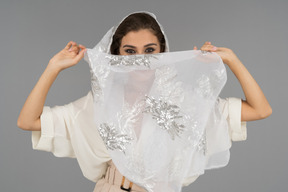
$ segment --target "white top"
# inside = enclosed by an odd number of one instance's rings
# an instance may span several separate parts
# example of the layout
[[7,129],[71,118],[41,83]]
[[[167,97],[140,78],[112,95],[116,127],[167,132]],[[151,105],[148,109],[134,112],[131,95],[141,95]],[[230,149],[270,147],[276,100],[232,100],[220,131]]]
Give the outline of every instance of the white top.
[[[85,177],[92,181],[97,182],[106,173],[107,163],[111,158],[98,132],[98,130],[93,120],[93,109],[94,111],[93,98],[91,91],[87,95],[75,101],[63,106],[56,106],[52,108],[45,106],[41,116],[41,131],[32,131],[32,139],[33,149],[41,150],[51,152],[58,157],[66,157],[77,158],[80,167]],[[241,99],[230,97],[232,98],[218,99],[220,110],[228,122],[228,130],[232,141],[237,141],[246,140],[247,135],[246,126],[246,122],[241,122]],[[192,178],[187,178],[183,184],[185,186],[195,181],[197,177]]]

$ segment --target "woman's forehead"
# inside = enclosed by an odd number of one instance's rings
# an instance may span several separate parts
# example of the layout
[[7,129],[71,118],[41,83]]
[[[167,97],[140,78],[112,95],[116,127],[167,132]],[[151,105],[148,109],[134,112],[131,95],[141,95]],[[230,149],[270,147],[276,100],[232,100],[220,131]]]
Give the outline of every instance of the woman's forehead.
[[143,30],[135,31],[131,31],[128,33],[122,38],[121,45],[129,44],[130,45],[136,44],[139,45],[144,45],[142,46],[152,43],[157,43],[158,45],[158,40],[157,38],[150,30],[146,29],[141,29]]

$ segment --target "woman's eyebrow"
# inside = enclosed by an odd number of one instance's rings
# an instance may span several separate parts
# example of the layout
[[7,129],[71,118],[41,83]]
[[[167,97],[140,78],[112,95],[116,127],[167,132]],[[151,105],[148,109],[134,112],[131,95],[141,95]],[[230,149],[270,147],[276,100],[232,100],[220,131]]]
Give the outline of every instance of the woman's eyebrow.
[[135,46],[129,45],[124,45],[123,48],[128,47],[133,48],[137,48]]
[[[150,43],[146,45],[143,47],[156,46],[158,45],[155,43]],[[124,45],[123,48],[128,47],[133,48],[137,48],[135,46],[131,45]]]
[[145,47],[152,46],[153,45],[157,46],[157,44],[155,43],[151,43],[144,46]]

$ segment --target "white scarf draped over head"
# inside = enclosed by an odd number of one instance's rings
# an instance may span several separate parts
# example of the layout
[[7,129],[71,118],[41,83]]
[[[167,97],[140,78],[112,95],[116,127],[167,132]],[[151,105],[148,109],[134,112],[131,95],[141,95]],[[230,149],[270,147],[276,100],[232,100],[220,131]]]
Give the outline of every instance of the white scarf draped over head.
[[[220,57],[215,53],[204,53],[198,50],[152,54],[123,56],[110,54],[110,47],[113,35],[118,26],[115,26],[109,30],[100,42],[92,49],[87,50],[85,57],[90,66],[92,91],[94,99],[94,119],[101,137],[107,148],[116,167],[126,178],[150,191],[160,192],[180,191],[183,184],[188,180],[204,173],[205,169],[217,168],[227,165],[229,158],[229,149],[231,144],[226,122],[219,110],[217,99],[227,79],[224,65]],[[168,51],[168,43],[166,43],[166,51]],[[153,14],[145,12],[156,18]]]

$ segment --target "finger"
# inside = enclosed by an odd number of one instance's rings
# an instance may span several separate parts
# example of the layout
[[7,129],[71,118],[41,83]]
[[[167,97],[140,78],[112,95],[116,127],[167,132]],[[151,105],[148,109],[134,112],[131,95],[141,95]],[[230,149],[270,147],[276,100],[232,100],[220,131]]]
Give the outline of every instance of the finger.
[[213,46],[212,51],[217,51],[218,48],[215,46]]
[[201,48],[201,50],[206,51],[208,51],[211,47],[212,49],[211,45],[204,44]]
[[71,48],[68,50],[71,52],[75,52],[77,55],[80,49],[78,45],[77,44],[76,42],[75,44],[73,44]]
[[86,48],[82,49],[81,50],[79,53],[74,59],[76,62],[77,64],[84,56],[84,54],[86,50]]
[[216,51],[217,49],[218,48],[212,45],[205,45],[201,47],[201,50],[204,51]]
[[217,47],[217,50],[220,51],[226,51],[228,49],[224,47]]
[[213,47],[214,45],[211,44],[211,42],[207,42],[209,43],[204,43],[203,46]]
[[193,50],[197,50],[197,46],[194,46]]
[[78,55],[80,52],[80,48],[82,52],[83,49],[85,49],[84,52],[86,51],[86,47],[80,44],[79,44],[78,48],[79,46]]
[[206,41],[203,45],[200,50],[206,51],[210,51],[208,50],[213,48],[213,44],[212,46],[211,43],[212,42]]
[[70,52],[75,50],[75,47],[77,47],[77,43],[72,41],[71,46],[69,49]]
[[68,42],[64,49],[69,50],[73,42],[74,41],[69,41],[71,42]]
[[79,48],[84,49],[85,49],[87,48],[83,45],[79,44]]
[[78,47],[77,43],[75,42],[73,42],[71,48],[74,49]]

